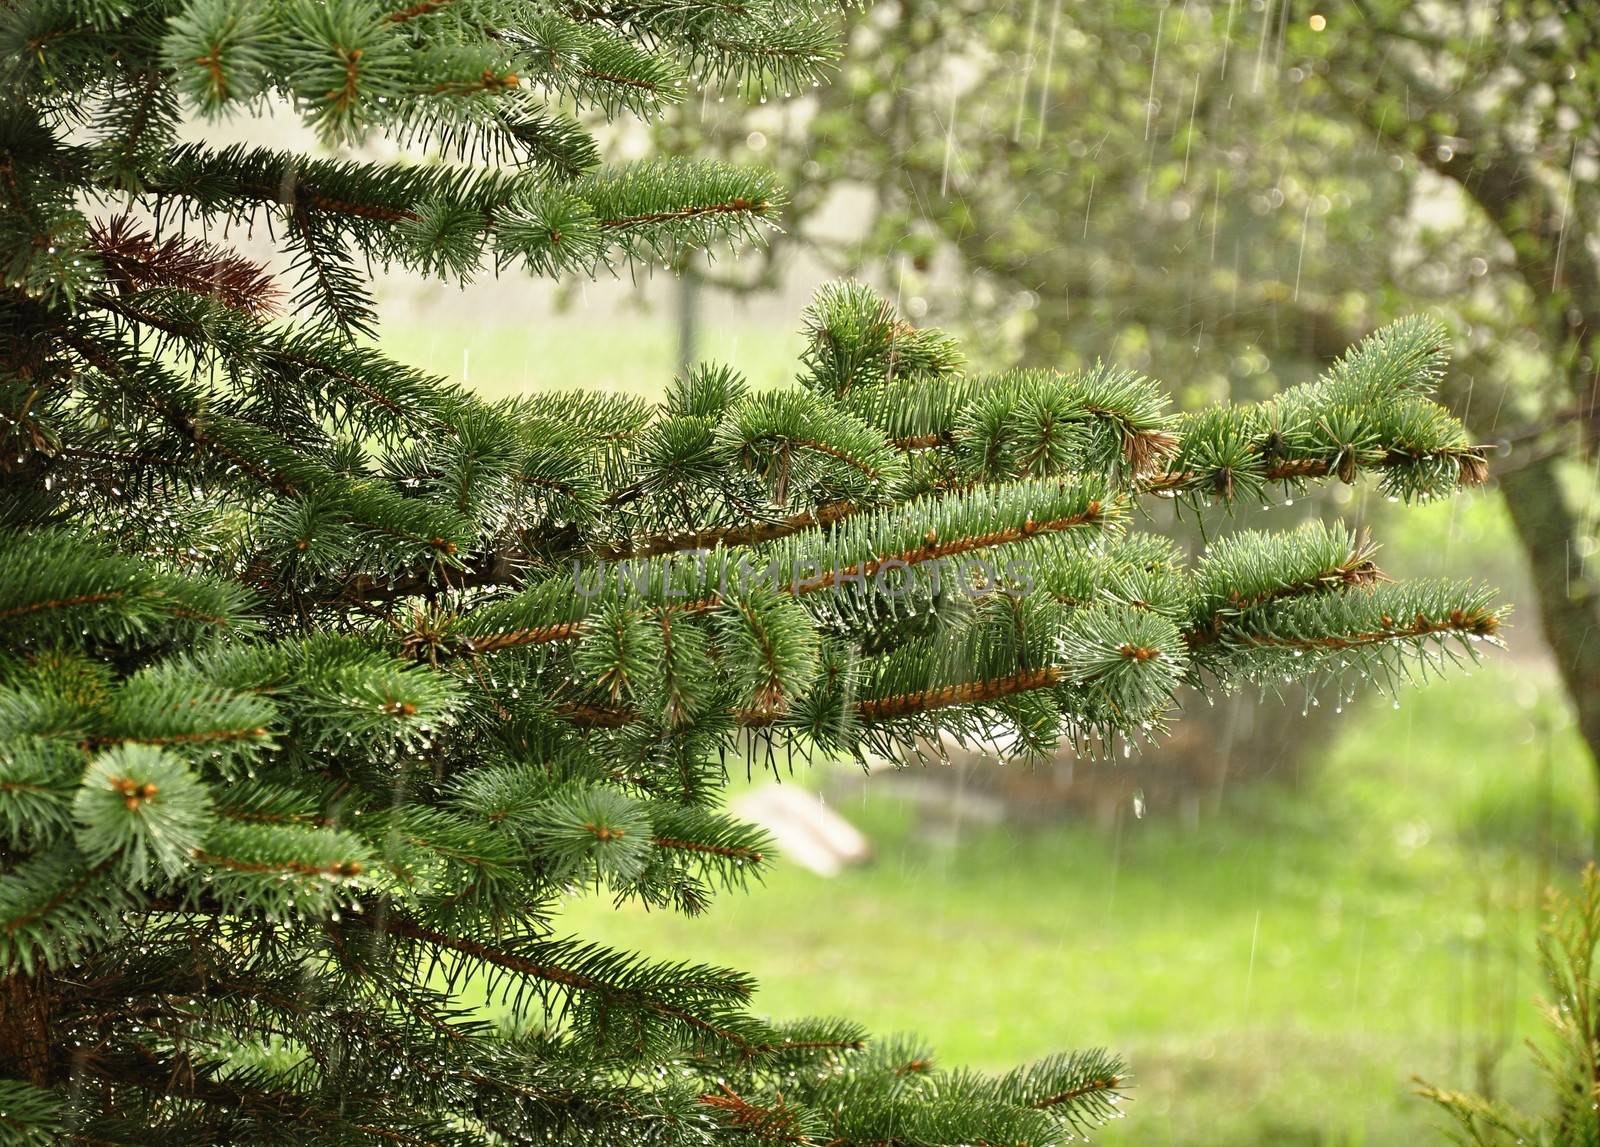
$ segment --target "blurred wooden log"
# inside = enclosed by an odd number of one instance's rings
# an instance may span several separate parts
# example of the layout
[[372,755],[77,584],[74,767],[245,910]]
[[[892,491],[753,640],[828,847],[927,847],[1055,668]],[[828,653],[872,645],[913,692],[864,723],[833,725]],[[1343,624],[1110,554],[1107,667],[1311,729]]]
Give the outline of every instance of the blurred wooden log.
[[864,863],[872,858],[872,849],[866,837],[816,794],[798,786],[773,783],[762,787],[733,801],[730,809],[737,817],[766,828],[784,857],[821,876],[832,878],[848,866]]

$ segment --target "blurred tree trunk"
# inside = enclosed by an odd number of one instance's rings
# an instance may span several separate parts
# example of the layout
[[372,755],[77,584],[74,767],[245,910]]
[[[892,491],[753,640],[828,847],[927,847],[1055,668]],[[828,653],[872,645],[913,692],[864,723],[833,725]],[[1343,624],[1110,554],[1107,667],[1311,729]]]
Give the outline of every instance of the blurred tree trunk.
[[1575,712],[1578,728],[1595,761],[1600,764],[1600,597],[1584,563],[1573,553],[1573,540],[1583,536],[1558,472],[1559,458],[1549,457],[1506,471],[1498,482],[1515,529],[1528,555],[1538,602],[1543,635],[1553,654]]

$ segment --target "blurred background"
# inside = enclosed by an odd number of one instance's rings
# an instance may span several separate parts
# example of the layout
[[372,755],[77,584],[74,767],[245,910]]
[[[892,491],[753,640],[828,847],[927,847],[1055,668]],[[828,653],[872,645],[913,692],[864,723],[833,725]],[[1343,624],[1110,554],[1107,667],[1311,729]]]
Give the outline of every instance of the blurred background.
[[[1171,737],[1130,757],[1028,768],[967,754],[899,771],[817,763],[781,783],[861,830],[872,857],[824,876],[793,859],[749,895],[725,897],[700,921],[614,909],[604,895],[573,898],[568,923],[599,941],[749,969],[772,1015],[847,1013],[879,1032],[918,1031],[946,1062],[993,1069],[1063,1048],[1105,1044],[1126,1052],[1136,1071],[1130,1115],[1101,1141],[1148,1144],[1393,1144],[1437,1140],[1438,1116],[1412,1093],[1412,1075],[1518,1100],[1536,1092],[1523,1040],[1537,1037],[1539,890],[1570,881],[1594,851],[1600,723],[1600,594],[1595,584],[1600,306],[1600,5],[1555,0],[1305,3],[1300,0],[903,0],[849,8],[841,17],[848,48],[833,83],[762,105],[695,91],[669,119],[615,129],[612,154],[708,153],[781,171],[791,201],[770,246],[568,289],[503,278],[454,289],[394,279],[385,287],[383,345],[393,355],[495,394],[570,386],[657,393],[684,361],[719,360],[766,386],[792,378],[801,310],[818,282],[845,273],[877,283],[913,321],[958,332],[976,369],[1116,360],[1162,379],[1180,407],[1258,398],[1316,375],[1352,341],[1394,316],[1425,309],[1448,322],[1458,345],[1443,396],[1493,453],[1494,485],[1444,504],[1407,508],[1344,485],[1242,522],[1280,527],[1314,514],[1372,527],[1389,573],[1483,577],[1517,605],[1508,645],[1474,668],[1383,696],[1365,683],[1186,704]],[[733,764],[735,796],[749,798],[774,778]],[[1152,511],[1151,524],[1199,548],[1202,532]],[[1204,525],[1210,535],[1236,528],[1224,513]]]

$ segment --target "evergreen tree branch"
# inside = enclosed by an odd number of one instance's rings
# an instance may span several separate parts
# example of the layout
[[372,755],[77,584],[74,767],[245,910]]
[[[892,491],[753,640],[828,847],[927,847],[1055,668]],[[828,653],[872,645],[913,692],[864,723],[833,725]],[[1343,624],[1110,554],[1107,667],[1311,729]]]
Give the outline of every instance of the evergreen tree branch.
[[[968,375],[954,339],[913,325],[859,282],[826,288],[809,307],[797,389],[761,392],[727,367],[687,368],[658,403],[585,391],[491,400],[395,362],[352,337],[372,329],[371,268],[463,281],[483,272],[592,275],[765,236],[784,201],[766,171],[698,161],[601,167],[594,120],[623,111],[648,117],[700,85],[796,89],[829,66],[835,12],[776,0],[660,0],[532,5],[483,0],[113,4],[100,0],[29,0],[0,8],[0,74],[13,98],[0,115],[0,679],[0,1048],[5,1134],[204,1144],[281,1137],[289,1124],[320,1140],[456,1144],[657,1139],[913,1147],[1066,1143],[1117,1113],[1128,1071],[1102,1051],[1060,1056],[996,1077],[938,1069],[927,1049],[830,1020],[773,1026],[751,1015],[748,978],[548,937],[559,902],[579,889],[691,915],[770,868],[772,841],[717,811],[727,749],[892,758],[951,737],[1024,758],[1160,734],[1180,686],[1421,673],[1497,639],[1504,610],[1470,584],[1386,582],[1365,539],[1336,529],[1229,536],[1192,566],[1170,543],[1129,531],[1139,495],[1231,502],[1371,472],[1386,495],[1439,497],[1485,478],[1484,453],[1432,400],[1445,338],[1425,319],[1387,327],[1312,382],[1263,403],[1174,415],[1156,382],[1119,368]],[[383,137],[441,160],[417,164],[180,141],[186,125],[282,100],[330,146]],[[219,237],[259,223],[297,271],[288,324],[274,323],[275,281]],[[510,1023],[489,1025],[460,999],[468,977],[509,1002]]]

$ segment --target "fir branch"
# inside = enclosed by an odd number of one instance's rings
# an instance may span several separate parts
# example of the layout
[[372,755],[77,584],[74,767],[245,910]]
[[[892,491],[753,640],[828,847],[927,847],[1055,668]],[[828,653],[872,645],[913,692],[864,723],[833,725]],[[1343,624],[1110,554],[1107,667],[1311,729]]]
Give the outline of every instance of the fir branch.
[[1429,617],[1420,611],[1409,619],[1397,620],[1384,614],[1381,627],[1365,631],[1304,637],[1273,633],[1245,634],[1236,639],[1241,645],[1323,651],[1338,651],[1441,635],[1457,635],[1475,637],[1493,637],[1499,632],[1499,618],[1494,612],[1481,609],[1457,609],[1442,617]]
[[749,847],[720,845],[686,840],[663,836],[651,837],[653,844],[663,849],[709,855],[727,859],[760,863],[766,858],[761,851]]
[[[978,679],[878,698],[867,698],[855,702],[853,708],[858,719],[865,722],[890,721],[958,706],[988,703],[1021,693],[1056,688],[1068,679],[1066,672],[1057,666],[1021,671],[994,678]],[[575,724],[590,728],[617,728],[639,720],[638,715],[624,710],[582,705],[568,707],[563,714]],[[740,728],[759,729],[779,724],[784,716],[781,710],[770,706],[756,706],[735,711],[734,720]]]
[[1184,639],[1191,649],[1222,639],[1228,624],[1256,606],[1305,595],[1373,585],[1388,579],[1372,559],[1376,549],[1365,530],[1356,538],[1339,529],[1313,522],[1285,536],[1246,532],[1221,541],[1207,553],[1202,570],[1204,605],[1188,619]]
[[653,557],[699,550],[756,546],[815,529],[824,529],[860,511],[861,507],[846,501],[835,501],[770,522],[753,522],[748,525],[717,527],[696,531],[651,535],[596,547],[596,556],[604,560],[623,560]]
[[[593,993],[623,1005],[631,1004],[655,1015],[730,1044],[741,1051],[753,1055],[760,1047],[739,1031],[653,996],[650,992],[625,981],[616,981],[500,948],[469,938],[452,936],[405,917],[390,914],[373,925],[384,932],[458,954],[517,975],[578,992]],[[697,985],[692,981],[678,983],[696,993],[702,988],[710,988],[713,998],[728,991],[737,999],[749,994],[741,981],[729,980],[726,988],[713,984]]]
[[873,577],[886,568],[896,565],[911,567],[1064,531],[1102,524],[1112,512],[1097,499],[1091,498],[1081,511],[1041,521],[1029,517],[1020,524],[962,537],[940,539],[936,530],[931,530],[921,546],[831,569],[798,583],[794,592],[801,594],[823,592],[844,583]]
[[123,291],[140,291],[158,288],[173,288],[212,298],[254,317],[264,317],[277,309],[280,294],[265,268],[228,250],[177,234],[160,243],[124,213],[105,223],[95,222],[88,231],[89,244],[98,254],[111,281]]
[[[146,194],[182,197],[204,216],[223,214],[247,223],[253,213],[241,205],[280,206],[288,220],[291,245],[307,285],[326,306],[358,315],[360,279],[347,268],[346,242],[354,244],[371,259],[437,269],[437,242],[452,243],[451,267],[477,267],[493,242],[502,261],[519,260],[540,273],[569,269],[595,270],[612,246],[630,259],[659,254],[674,246],[705,246],[720,240],[755,237],[774,220],[783,200],[766,172],[711,163],[668,165],[645,163],[586,175],[557,191],[540,181],[448,168],[392,168],[376,171],[355,163],[320,160],[236,145],[218,152],[194,144],[173,151],[146,184]],[[444,240],[427,218],[447,204],[457,225],[453,238]]]
[[418,0],[420,1],[390,12],[384,17],[389,21],[395,23],[401,23],[441,11],[451,6],[456,0]]
[[[1341,481],[1353,482],[1357,471],[1353,464],[1319,458],[1281,459],[1252,463],[1246,471],[1224,466],[1210,471],[1192,469],[1168,471],[1152,475],[1140,483],[1140,492],[1162,496],[1188,491],[1196,491],[1229,500],[1236,498],[1239,481],[1245,475],[1258,477],[1263,481],[1292,483],[1338,475]],[[1387,451],[1367,465],[1374,469],[1400,471],[1433,462],[1445,463],[1462,486],[1484,485],[1489,476],[1487,453],[1493,447],[1480,445],[1441,448],[1433,451]],[[1259,446],[1253,449],[1258,453],[1267,447]]]
[[863,721],[886,720],[934,711],[952,706],[988,702],[1022,692],[1055,687],[1066,679],[1064,671],[1055,667],[1046,667],[1037,670],[1023,671],[997,678],[972,681],[888,697],[862,700],[855,707]]

